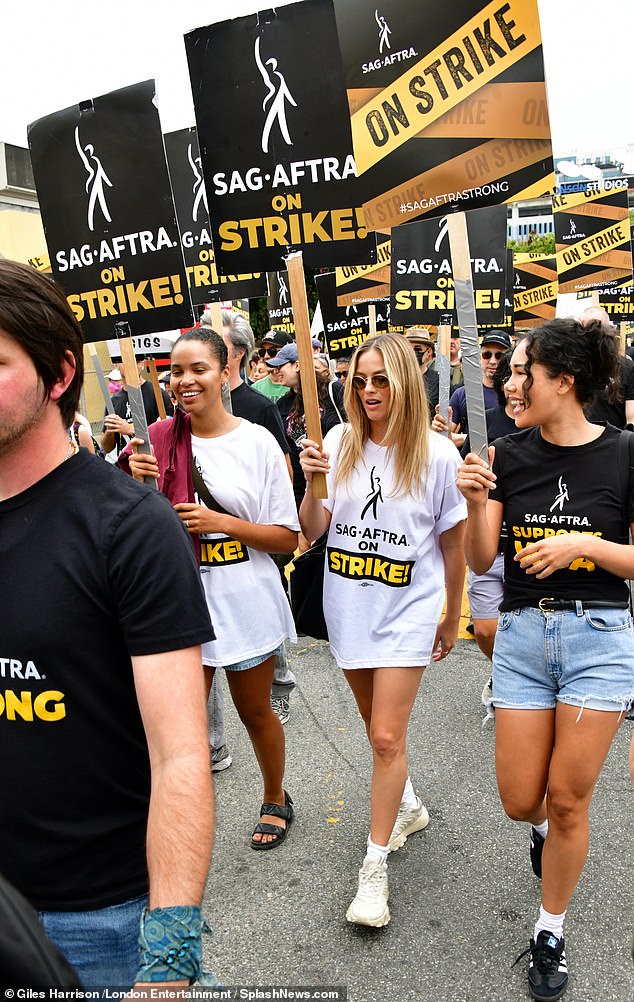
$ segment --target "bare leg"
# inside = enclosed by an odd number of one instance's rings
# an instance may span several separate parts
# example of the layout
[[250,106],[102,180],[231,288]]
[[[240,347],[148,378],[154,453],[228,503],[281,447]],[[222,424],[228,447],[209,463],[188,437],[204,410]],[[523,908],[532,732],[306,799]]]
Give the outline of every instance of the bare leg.
[[[285,741],[283,728],[270,703],[270,692],[274,669],[274,656],[259,665],[244,671],[230,671],[226,673],[231,695],[239,715],[248,732],[263,778],[263,801],[283,806],[285,801],[282,783],[285,763]],[[263,815],[260,821],[286,827],[286,821],[269,815]],[[275,841],[275,835],[254,835],[254,841]]]
[[474,617],[473,622],[475,639],[479,648],[488,659],[492,660],[494,642],[497,629],[497,618],[493,619],[475,619]]
[[584,709],[579,719],[579,707],[559,703],[556,710],[555,743],[549,770],[547,809],[549,824],[548,837],[544,846],[542,861],[543,907],[552,914],[560,914],[567,908],[584,866],[589,845],[589,830],[588,811],[596,783],[622,718],[619,712]]
[[373,768],[371,798],[371,815],[370,838],[378,845],[387,845],[398,811],[407,777],[406,738],[410,715],[424,669],[422,666],[401,668],[382,668],[345,671],[345,675],[354,695],[365,723],[373,753]]
[[540,824],[546,820],[545,798],[548,782],[548,774],[554,742],[555,724],[555,710],[514,710],[497,707],[496,712],[496,769],[499,794],[505,811],[510,818]]

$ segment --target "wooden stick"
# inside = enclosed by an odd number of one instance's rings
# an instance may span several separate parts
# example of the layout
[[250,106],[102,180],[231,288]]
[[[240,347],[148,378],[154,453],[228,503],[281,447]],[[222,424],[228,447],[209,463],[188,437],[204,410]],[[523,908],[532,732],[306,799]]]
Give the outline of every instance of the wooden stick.
[[[298,353],[307,437],[317,443],[321,450],[322,444],[322,437],[312,343],[303,264],[302,252],[296,252],[289,255],[286,260]],[[325,473],[313,474],[312,483],[313,496],[319,499],[327,498],[327,485]]]
[[223,334],[222,309],[219,302],[215,302],[210,305],[209,311],[211,315],[212,327],[216,333],[218,333],[221,337]]
[[115,414],[114,409],[103,371],[97,353],[96,345],[90,342],[87,346],[95,371],[104,401],[106,412],[110,414]]
[[153,389],[159,417],[163,421],[167,416],[165,405],[158,378],[156,363],[152,357],[146,360],[146,368],[149,374]]
[[622,354],[626,355],[627,345],[627,331],[628,325],[626,321],[621,321],[619,325],[619,329],[620,349]]
[[369,337],[375,337],[377,333],[376,320],[376,306],[373,304],[369,304],[368,311],[368,323]]

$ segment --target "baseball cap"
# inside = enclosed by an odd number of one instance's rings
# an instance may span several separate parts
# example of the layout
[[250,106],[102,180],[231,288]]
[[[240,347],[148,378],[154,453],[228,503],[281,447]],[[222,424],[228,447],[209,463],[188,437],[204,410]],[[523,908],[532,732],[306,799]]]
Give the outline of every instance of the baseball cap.
[[268,367],[279,367],[290,362],[296,362],[298,359],[297,345],[294,343],[290,343],[283,346],[274,358],[265,359]]
[[508,333],[498,329],[492,329],[492,330],[485,332],[481,340],[481,346],[488,344],[493,344],[500,345],[509,351],[512,347],[511,339]]
[[107,378],[113,381],[121,381],[122,377],[121,372],[116,367],[109,373]]
[[276,331],[270,330],[262,339],[262,345],[269,345],[273,344],[281,348],[282,347],[292,342],[292,339],[290,335],[283,331]]

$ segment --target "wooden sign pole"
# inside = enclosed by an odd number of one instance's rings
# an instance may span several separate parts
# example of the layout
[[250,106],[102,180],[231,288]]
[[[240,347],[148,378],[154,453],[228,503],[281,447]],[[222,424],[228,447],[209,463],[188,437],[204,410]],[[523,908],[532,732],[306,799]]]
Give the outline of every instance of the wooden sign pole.
[[626,355],[627,345],[627,330],[628,326],[627,322],[621,321],[619,325],[619,331],[620,349],[622,354]]
[[156,363],[152,357],[146,360],[146,368],[150,377],[153,389],[159,417],[163,421],[167,416],[165,405],[158,378]]
[[369,337],[375,337],[377,333],[376,320],[376,306],[373,304],[369,304],[368,311],[368,319]]
[[115,414],[114,409],[99,358],[98,357],[95,343],[89,343],[87,346],[103,397],[105,406],[106,412],[110,414]]
[[466,218],[465,212],[455,212],[448,216],[448,231],[453,274],[456,309],[460,333],[470,444],[471,451],[488,460],[488,443],[477,322]]
[[[310,326],[302,253],[298,252],[289,255],[286,260],[298,353],[307,437],[322,447],[322,437]],[[328,498],[325,474],[313,474],[312,486],[314,498],[322,499]]]
[[[209,311],[211,315],[211,319],[212,329],[223,338],[223,330],[222,309],[219,302],[215,302],[210,305]],[[231,386],[227,383],[223,385],[221,393],[223,405],[228,413],[232,415]]]

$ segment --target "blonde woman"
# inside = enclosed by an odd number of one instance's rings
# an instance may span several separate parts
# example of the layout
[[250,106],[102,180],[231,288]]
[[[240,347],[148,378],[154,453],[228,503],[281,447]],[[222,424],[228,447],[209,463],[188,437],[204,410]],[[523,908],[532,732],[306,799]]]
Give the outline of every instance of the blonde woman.
[[[462,545],[466,508],[455,485],[459,456],[450,442],[430,432],[427,402],[414,351],[402,336],[387,334],[367,340],[352,357],[344,401],[350,424],[333,427],[320,450],[314,442],[305,440],[300,458],[306,479],[306,492],[299,514],[303,533],[313,540],[328,529],[328,555],[324,583],[324,609],[333,653],[350,686],[367,730],[373,756],[369,840],[356,895],[345,916],[351,922],[378,928],[389,923],[387,853],[401,847],[409,835],[426,827],[429,813],[414,792],[407,768],[406,737],[411,711],[425,666],[447,656],[457,639],[465,565]],[[329,498],[322,502],[312,495],[312,476],[316,471],[327,472]],[[441,620],[446,589],[446,614]]]

